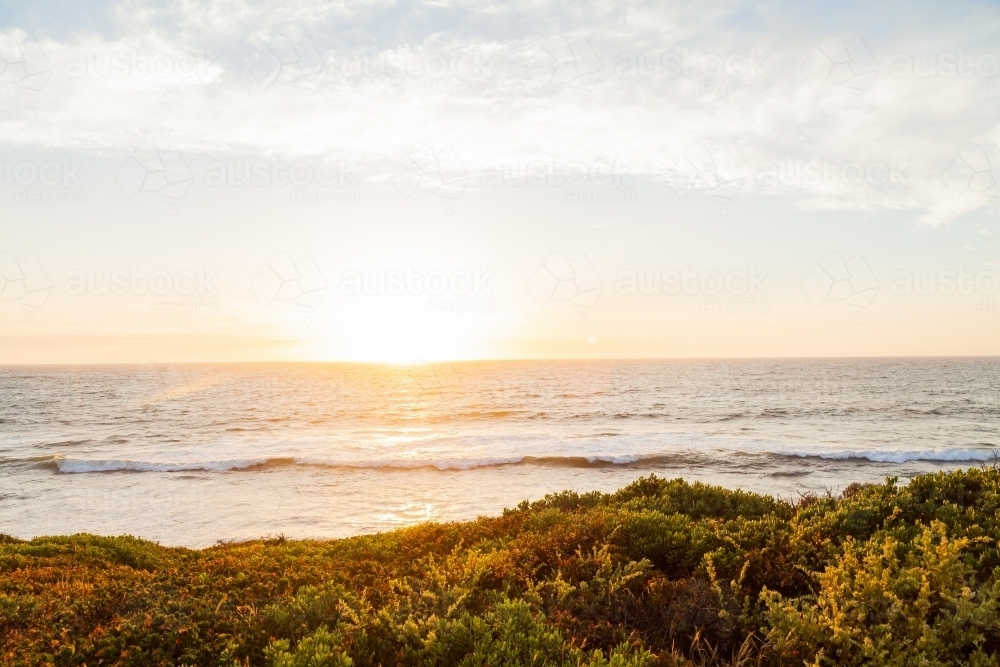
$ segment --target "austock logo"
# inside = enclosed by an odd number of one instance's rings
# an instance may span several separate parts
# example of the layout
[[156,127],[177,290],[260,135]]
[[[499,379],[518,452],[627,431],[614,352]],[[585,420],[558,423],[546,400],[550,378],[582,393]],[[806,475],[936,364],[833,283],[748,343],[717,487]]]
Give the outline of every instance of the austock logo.
[[842,85],[849,91],[860,98],[873,84],[879,72],[879,66],[859,35],[849,42],[828,34],[802,65],[802,71],[806,79],[813,88],[817,90],[827,85]]
[[185,313],[217,313],[221,306],[214,283],[217,272],[207,270],[205,266],[173,272],[158,270],[148,272],[140,270],[136,264],[127,269],[101,270],[72,270],[65,275],[64,292],[70,296],[89,296],[96,297],[107,296],[147,298],[150,311]]
[[536,305],[541,307],[554,302],[568,303],[579,315],[581,324],[586,324],[588,315],[596,304],[603,290],[603,283],[587,256],[581,255],[571,262],[566,255],[552,251],[527,281],[526,288]]
[[179,202],[185,195],[193,180],[193,174],[179,153],[172,151],[152,149],[134,151],[117,172],[115,180],[127,198],[131,199],[141,192],[158,194],[169,203]]
[[565,188],[566,203],[597,204],[633,204],[636,199],[635,184],[627,165],[617,156],[607,160],[587,161],[580,160],[564,162],[552,158],[521,162],[489,162],[480,167],[479,184],[486,187],[538,187]]
[[570,41],[560,35],[552,35],[544,42],[543,49],[554,62],[550,77],[547,83],[555,83],[566,84],[582,90],[589,90],[594,88],[602,76],[604,67],[591,46],[585,39]]
[[770,308],[769,293],[764,282],[768,276],[769,271],[762,271],[752,265],[746,270],[732,270],[724,272],[714,270],[694,271],[685,265],[679,270],[632,270],[620,271],[616,277],[615,292],[624,296],[640,295],[645,296],[677,296],[700,297],[700,309],[705,312],[741,313],[746,314],[768,312]]
[[818,307],[828,302],[842,302],[853,312],[858,314],[857,323],[861,322],[860,315],[869,308],[879,289],[879,284],[862,256],[858,254],[846,262],[841,255],[828,251],[803,282],[802,288],[812,305]]
[[326,66],[324,59],[311,39],[307,36],[293,37],[288,35],[280,34],[273,37],[259,53],[250,66],[250,73],[261,89],[266,90],[279,83],[291,85],[301,89],[308,90],[315,87]]
[[372,270],[347,270],[341,273],[339,287],[340,292],[346,296],[362,296],[366,297],[397,296],[424,297],[425,312],[445,314],[490,314],[495,308],[491,283],[493,271],[484,271],[478,264],[471,268],[446,271],[438,269],[422,271],[409,264],[404,269]]
[[39,45],[22,33],[0,35],[0,80],[13,83],[26,90],[39,91],[44,87],[52,73],[51,64]]
[[328,290],[328,283],[317,265],[310,255],[304,255],[297,259],[284,252],[276,252],[256,275],[251,282],[250,289],[261,305],[267,307],[280,304],[291,304],[309,317],[317,311]]
[[768,74],[764,66],[770,54],[751,49],[747,52],[734,52],[725,54],[699,52],[683,49],[679,51],[644,53],[622,53],[616,60],[615,76],[633,78],[669,79],[682,78],[698,81],[701,93],[707,95],[734,95],[738,96],[763,95],[770,92],[770,85],[767,80]]
[[968,142],[944,174],[944,182],[951,195],[955,198],[984,196],[995,202],[1000,190],[997,186],[1000,175],[1000,155],[994,146],[986,147]]
[[149,92],[172,94],[203,93],[209,95],[218,94],[220,87],[219,79],[223,73],[223,67],[215,62],[214,56],[181,52],[170,53],[162,52],[145,53],[134,48],[128,51],[94,52],[83,52],[71,54],[67,57],[63,72],[69,79],[128,79],[148,81]]
[[730,206],[743,184],[744,179],[742,171],[731,151],[725,145],[712,150],[697,142],[688,147],[681,157],[668,166],[667,178],[678,197],[684,197],[693,192],[703,192],[716,199],[721,215],[727,214]]
[[38,259],[32,253],[21,259],[9,252],[0,252],[0,300],[18,303],[28,313],[33,316],[44,306],[52,291],[52,284]]
[[896,270],[892,276],[891,293],[898,297],[923,296],[944,296],[973,297],[976,312],[997,312],[998,306],[995,296],[1000,286],[1000,278],[996,272],[988,270],[973,272],[966,271],[964,266],[959,265],[956,270]]
[[401,196],[407,198],[419,191],[434,193],[446,206],[453,206],[469,182],[469,173],[450,146],[445,146],[437,150],[426,144],[417,144],[391,174],[391,181]]
[[290,187],[290,203],[304,203],[331,204],[340,203],[355,204],[361,199],[358,182],[354,174],[357,166],[342,160],[338,162],[327,160],[314,161],[300,160],[290,163],[275,159],[265,160],[214,161],[207,164],[205,172],[205,184],[210,187]]
[[68,157],[38,163],[31,161],[22,161],[14,163],[8,163],[0,156],[0,187],[14,187],[14,204],[81,204],[84,200],[84,191],[80,173],[84,164]]

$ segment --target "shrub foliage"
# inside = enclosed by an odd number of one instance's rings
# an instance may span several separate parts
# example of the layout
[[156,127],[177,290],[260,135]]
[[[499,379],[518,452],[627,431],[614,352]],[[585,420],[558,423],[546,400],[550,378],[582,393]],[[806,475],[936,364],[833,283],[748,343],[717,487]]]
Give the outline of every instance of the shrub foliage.
[[853,485],[840,497],[807,497],[794,504],[759,495],[649,476],[613,494],[565,492],[469,523],[428,524],[388,533],[324,542],[268,539],[196,550],[169,548],[131,537],[81,535],[20,540],[0,534],[0,663],[12,665],[270,665],[277,667],[555,665],[625,667],[667,665],[1000,665],[1000,470],[990,468],[920,476],[906,484]]

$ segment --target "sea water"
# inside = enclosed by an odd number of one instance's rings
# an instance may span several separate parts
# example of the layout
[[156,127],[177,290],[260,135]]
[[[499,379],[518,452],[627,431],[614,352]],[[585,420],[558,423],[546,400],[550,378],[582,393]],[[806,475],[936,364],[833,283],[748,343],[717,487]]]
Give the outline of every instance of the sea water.
[[20,537],[66,533],[131,534],[169,544],[194,546],[280,534],[293,538],[329,538],[391,529],[425,521],[467,520],[566,489],[613,491],[646,474],[695,480],[795,499],[804,493],[838,492],[851,482],[876,482],[893,475],[902,483],[917,473],[994,463],[1000,444],[1000,359],[953,359],[584,361],[473,362],[411,365],[315,364],[148,365],[0,368],[0,532]]

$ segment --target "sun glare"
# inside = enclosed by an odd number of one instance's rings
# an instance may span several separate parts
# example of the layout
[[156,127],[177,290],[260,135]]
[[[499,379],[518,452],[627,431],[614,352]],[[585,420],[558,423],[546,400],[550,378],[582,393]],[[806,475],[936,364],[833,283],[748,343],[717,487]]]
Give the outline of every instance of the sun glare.
[[480,327],[464,316],[419,312],[402,312],[398,309],[377,308],[372,307],[352,314],[350,320],[341,324],[340,340],[330,347],[330,352],[344,360],[399,364],[460,360],[484,355]]

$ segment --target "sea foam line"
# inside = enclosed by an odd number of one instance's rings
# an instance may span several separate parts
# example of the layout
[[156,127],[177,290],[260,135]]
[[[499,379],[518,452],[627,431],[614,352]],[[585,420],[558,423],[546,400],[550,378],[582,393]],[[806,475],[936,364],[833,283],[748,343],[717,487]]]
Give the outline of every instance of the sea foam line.
[[863,460],[882,463],[903,463],[913,461],[944,462],[954,462],[991,461],[998,458],[997,450],[975,449],[936,449],[934,450],[852,450],[824,452],[820,451],[811,451],[779,450],[772,452],[778,455],[800,458],[816,458],[828,460]]
[[248,471],[279,467],[294,466],[351,469],[434,469],[442,471],[526,465],[568,467],[642,466],[695,464],[709,465],[732,461],[733,456],[770,456],[782,458],[842,461],[854,460],[878,463],[902,463],[916,461],[950,463],[991,461],[997,458],[997,451],[983,449],[887,450],[781,450],[680,451],[656,454],[532,455],[515,455],[504,457],[423,459],[351,460],[333,460],[298,457],[273,457],[196,461],[139,461],[124,459],[82,459],[57,456],[45,458],[39,464],[64,474],[123,472],[209,472]]
[[42,465],[54,466],[59,473],[72,474],[127,471],[132,472],[172,472],[195,471],[217,472],[246,469],[269,464],[269,459],[249,459],[179,462],[135,461],[125,459],[91,460],[58,457],[54,457]]
[[177,472],[190,471],[221,472],[259,469],[273,467],[293,466],[362,469],[408,469],[431,468],[439,470],[466,470],[478,468],[528,464],[581,467],[635,463],[644,457],[635,456],[597,455],[593,456],[552,456],[542,457],[524,456],[496,457],[473,459],[448,459],[432,460],[410,459],[347,461],[289,457],[181,462],[171,461],[138,461],[122,459],[80,459],[61,457],[52,457],[42,462],[43,466],[54,468],[58,473],[71,474],[114,472]]

